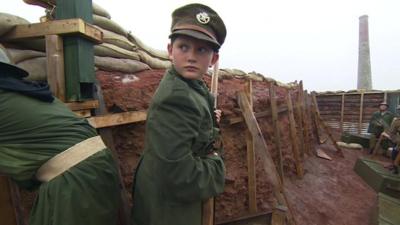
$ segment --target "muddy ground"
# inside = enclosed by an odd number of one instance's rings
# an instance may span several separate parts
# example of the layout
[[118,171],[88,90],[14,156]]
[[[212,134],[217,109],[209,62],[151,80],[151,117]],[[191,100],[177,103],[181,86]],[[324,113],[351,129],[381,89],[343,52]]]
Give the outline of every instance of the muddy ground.
[[331,161],[319,158],[313,155],[306,158],[304,165],[305,169],[305,176],[301,180],[293,177],[285,180],[285,190],[296,220],[298,225],[365,225],[370,224],[370,219],[376,200],[377,195],[375,191],[364,182],[353,170],[357,158],[367,154],[359,150],[347,149],[342,149],[346,158],[341,158],[334,154],[335,150],[332,145],[325,144],[317,147],[322,149],[334,159]]

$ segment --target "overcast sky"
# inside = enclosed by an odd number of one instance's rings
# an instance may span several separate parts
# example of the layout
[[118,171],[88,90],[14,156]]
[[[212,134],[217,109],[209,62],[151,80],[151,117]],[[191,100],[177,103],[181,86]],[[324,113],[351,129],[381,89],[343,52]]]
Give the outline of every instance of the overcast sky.
[[[319,91],[332,90],[347,90],[356,89],[357,81],[359,17],[365,14],[369,16],[369,31],[373,88],[381,90],[395,90],[400,89],[400,0],[247,0],[243,1],[227,0],[204,0],[194,1],[172,0],[94,0],[111,14],[112,19],[134,34],[151,47],[161,49],[166,49],[171,21],[170,15],[174,9],[187,3],[196,2],[207,4],[218,12],[225,22],[228,32],[225,43],[221,50],[220,68],[234,68],[249,72],[254,71],[283,82],[290,82],[296,80],[303,80],[306,89]],[[39,17],[45,13],[41,7],[27,5],[21,0],[13,0],[1,5],[1,11],[20,16],[32,22],[37,22]]]

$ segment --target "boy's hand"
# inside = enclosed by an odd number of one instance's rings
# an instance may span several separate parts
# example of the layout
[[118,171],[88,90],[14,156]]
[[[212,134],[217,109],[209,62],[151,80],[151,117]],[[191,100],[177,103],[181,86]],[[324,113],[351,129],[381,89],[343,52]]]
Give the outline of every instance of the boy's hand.
[[222,113],[222,111],[218,109],[217,109],[213,112],[215,113],[216,121],[219,125],[221,119]]

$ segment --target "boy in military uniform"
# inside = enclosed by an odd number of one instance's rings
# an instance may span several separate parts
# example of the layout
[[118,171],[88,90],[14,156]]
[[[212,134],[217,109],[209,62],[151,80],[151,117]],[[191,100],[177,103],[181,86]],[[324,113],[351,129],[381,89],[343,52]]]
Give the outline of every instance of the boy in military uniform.
[[108,225],[116,224],[118,207],[120,202],[117,169],[110,152],[104,145],[94,128],[88,124],[86,119],[78,117],[63,103],[51,95],[48,86],[23,80],[29,73],[11,64],[10,60],[5,49],[0,44],[0,173],[7,175],[21,187],[30,190],[39,189],[29,219],[29,225],[81,225],[85,224]]
[[389,130],[382,133],[382,135],[392,141],[395,145],[394,149],[393,147],[391,158],[392,160],[392,168],[395,174],[399,173],[398,169],[400,162],[399,147],[400,149],[400,105],[398,105],[396,111],[397,109],[397,114],[395,118],[393,120]]
[[[163,225],[167,224],[180,225],[201,225],[202,201],[222,193],[224,188],[224,164],[222,158],[213,150],[213,144],[217,135],[216,126],[217,119],[214,113],[214,100],[201,78],[218,59],[218,51],[225,39],[226,29],[222,20],[214,10],[207,6],[199,4],[189,4],[175,10],[172,14],[171,41],[168,47],[168,51],[172,66],[165,74],[153,98],[148,112],[144,153],[137,169],[133,191],[133,197],[132,222],[137,225]],[[218,112],[217,117],[221,116]]]

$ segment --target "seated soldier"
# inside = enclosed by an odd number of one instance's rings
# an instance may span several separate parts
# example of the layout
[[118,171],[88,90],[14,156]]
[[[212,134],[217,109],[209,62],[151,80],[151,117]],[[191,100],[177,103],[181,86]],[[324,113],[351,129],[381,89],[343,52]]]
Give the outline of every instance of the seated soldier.
[[101,225],[109,225],[116,224],[118,209],[120,202],[119,182],[117,174],[117,168],[110,152],[97,134],[95,129],[83,118],[78,117],[63,103],[51,95],[47,85],[22,80],[29,73],[11,64],[10,59],[5,48],[0,44],[0,173],[4,174],[16,182],[21,188],[38,191],[29,219],[29,225],[88,225],[92,224]]
[[397,108],[396,117],[394,118],[390,128],[386,133],[386,131],[382,133],[382,135],[390,140],[394,143],[395,143],[395,147],[393,148],[391,156],[392,162],[392,168],[395,174],[398,174],[398,167],[400,163],[399,147],[400,147],[400,105],[398,105]]
[[[373,114],[370,120],[367,132],[372,134],[378,139],[383,131],[389,129],[390,125],[391,124],[394,117],[394,114],[388,110],[388,104],[385,102],[383,102],[379,104],[379,111],[373,113]],[[384,150],[384,154],[386,151],[390,146],[390,141],[386,139],[381,142],[381,146]],[[373,149],[372,147],[371,152],[371,154]]]

